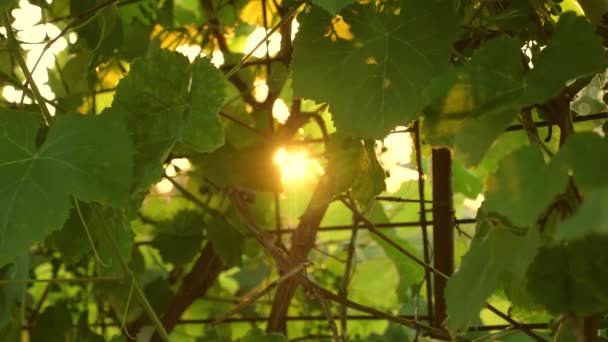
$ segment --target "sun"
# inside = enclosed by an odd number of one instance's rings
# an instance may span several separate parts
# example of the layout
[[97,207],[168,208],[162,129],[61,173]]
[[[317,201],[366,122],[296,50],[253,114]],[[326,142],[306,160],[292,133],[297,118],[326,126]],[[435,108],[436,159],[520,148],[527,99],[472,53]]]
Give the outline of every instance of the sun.
[[316,175],[322,174],[323,170],[316,160],[308,156],[308,152],[304,150],[296,151],[289,151],[284,148],[280,148],[275,154],[273,162],[279,166],[281,173],[281,180],[283,184],[292,184],[296,182],[302,182],[308,179],[312,179]]

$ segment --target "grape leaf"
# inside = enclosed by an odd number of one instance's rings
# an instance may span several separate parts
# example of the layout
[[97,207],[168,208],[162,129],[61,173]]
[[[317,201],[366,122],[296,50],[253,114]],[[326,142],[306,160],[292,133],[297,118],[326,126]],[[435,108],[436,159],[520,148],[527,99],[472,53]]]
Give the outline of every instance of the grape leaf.
[[500,161],[497,171],[486,179],[485,196],[486,200],[484,206],[487,211],[499,214],[508,219],[514,226],[529,226],[534,224],[539,216],[560,192],[565,190],[568,179],[567,170],[557,164],[546,165],[540,150],[533,146],[527,146],[517,150]]
[[75,333],[75,339],[82,342],[103,342],[105,341],[104,337],[93,332],[89,326],[88,319],[88,313],[85,311],[80,315]]
[[[422,268],[410,259],[403,257],[403,253],[399,251],[384,240],[375,234],[371,234],[372,239],[381,247],[385,254],[393,263],[397,270],[399,277],[399,284],[396,291],[398,299],[402,302],[409,302],[411,298],[412,287],[422,283],[424,279],[424,272]],[[388,230],[383,233],[404,249],[415,255],[420,255],[418,251],[412,244],[402,237],[394,230]],[[374,205],[367,214],[368,218],[373,222],[389,222],[391,221],[382,205]]]
[[593,233],[604,234],[608,234],[608,187],[604,186],[590,191],[584,197],[583,202],[574,215],[568,218],[557,226],[556,237],[562,239],[577,239]]
[[230,145],[226,145],[211,153],[198,155],[192,158],[204,176],[211,180],[214,184],[221,185],[235,186],[245,187],[257,191],[269,192],[274,191],[280,191],[282,187],[280,170],[278,166],[274,161],[274,157],[276,150],[276,146],[262,142],[240,149],[236,149]]
[[[79,202],[80,215],[76,208],[72,208],[68,219],[61,230],[53,232],[46,240],[47,245],[59,251],[66,263],[77,263],[83,256],[92,254],[95,249],[103,264],[100,268],[102,273],[111,273],[119,275],[124,275],[119,262],[115,259],[106,230],[112,233],[112,237],[118,245],[122,256],[125,260],[129,260],[134,235],[131,231],[129,223],[122,218],[123,214],[122,210],[103,207],[98,205],[88,204]],[[89,238],[87,234],[91,235],[92,242]]]
[[[115,4],[111,4],[96,11],[91,18],[75,28],[79,37],[85,43],[87,47],[95,52],[91,66],[95,66],[100,62],[107,60],[122,43],[123,37],[123,25],[118,8]],[[80,15],[83,13],[88,13],[98,5],[98,1],[94,0],[82,0],[78,1],[70,1],[70,15]]]
[[46,308],[37,318],[31,330],[31,337],[32,341],[38,341],[61,342],[70,340],[70,335],[72,334],[73,324],[70,311],[65,302],[62,302]]
[[335,133],[330,136],[327,148],[327,152],[328,164],[327,169],[329,173],[335,175],[335,192],[339,193],[351,190],[353,198],[365,209],[369,209],[370,205],[376,196],[386,189],[384,171],[378,161],[374,150],[373,141],[367,141],[363,142],[359,139],[348,137],[338,133]]
[[[434,100],[433,105],[426,109],[423,130],[426,140],[433,144],[446,144],[454,147],[455,157],[469,167],[478,164],[490,146],[516,116],[520,106],[519,99],[523,92],[523,74],[521,66],[520,43],[515,38],[501,37],[489,42],[475,53],[470,62],[450,70],[433,80],[426,91],[427,95]],[[495,60],[502,60],[498,65]]]
[[605,263],[608,262],[605,247],[608,242],[608,236],[591,236],[581,240],[573,241],[566,246],[560,245],[542,247],[527,271],[528,283],[527,288],[529,293],[550,312],[556,314],[567,312],[586,315],[608,309],[608,295],[606,291],[608,280],[604,271]]
[[[115,116],[105,115],[94,117],[69,114],[58,117],[48,133],[46,140],[40,148],[36,148],[35,140],[38,129],[38,120],[27,113],[0,111],[0,177],[7,181],[0,189],[0,203],[7,204],[0,206],[0,265],[5,264],[23,251],[32,243],[43,239],[51,232],[60,228],[67,218],[70,207],[70,195],[84,201],[95,201],[118,207],[125,205],[129,187],[132,164],[132,149],[124,123]],[[35,216],[31,214],[31,208],[38,208]]]
[[[120,257],[127,264],[131,258],[131,251],[134,244],[134,236],[124,210],[105,207],[97,205],[92,205],[91,216],[87,223],[89,229],[98,245],[98,252],[101,259],[106,265],[98,263],[98,268],[100,276],[125,276],[125,271],[117,258]],[[116,253],[111,245],[115,245],[117,249]]]
[[127,115],[128,126],[137,151],[135,158],[135,172],[136,188],[145,188],[156,181],[162,173],[161,167],[163,162],[177,139],[180,123],[183,122],[188,91],[189,65],[187,58],[180,54],[167,51],[153,45],[148,51],[145,57],[134,62],[127,76],[119,82],[113,102],[112,108]]
[[[372,237],[375,241],[384,251],[388,258],[390,258],[397,269],[399,277],[399,284],[396,292],[398,297],[401,302],[407,302],[411,293],[410,291],[412,286],[420,283],[423,281],[424,273],[421,268],[408,258],[404,258],[402,253],[373,233]],[[387,230],[385,233],[389,238],[400,245],[404,249],[415,255],[418,254],[417,250],[405,239],[400,237],[394,230]]]
[[215,150],[224,144],[224,130],[217,116],[219,110],[223,104],[224,96],[223,78],[221,74],[211,63],[209,59],[203,58],[197,58],[192,65],[192,75],[190,93],[190,106],[181,136],[181,142],[197,152],[209,152]]
[[163,261],[175,264],[183,264],[189,262],[200,250],[203,239],[203,225],[204,219],[201,213],[191,210],[183,210],[176,214],[172,220],[163,222],[159,225],[157,234],[155,238],[152,242],[152,246],[158,249],[162,257]]
[[287,341],[286,337],[280,334],[276,333],[267,333],[263,331],[258,328],[252,328],[243,336],[242,341],[245,342],[283,342]]
[[215,250],[222,258],[227,265],[240,265],[242,252],[243,252],[244,238],[243,234],[230,222],[228,222],[224,219],[214,218],[207,225],[206,230],[209,241],[213,244]]
[[4,11],[12,7],[16,2],[16,0],[0,0],[0,10]]
[[521,273],[533,259],[540,243],[540,237],[535,229],[529,229],[527,233],[523,235],[515,234],[501,219],[491,216],[487,216],[483,208],[478,212],[476,234],[467,253],[463,258],[460,268],[449,280],[445,291],[448,313],[448,326],[452,331],[465,327],[478,319],[480,310],[485,306],[485,302],[492,292],[498,288],[502,279],[506,274],[514,272]]
[[186,57],[178,53],[162,49],[157,45],[151,45],[145,57],[134,62],[129,73],[118,85],[113,104],[113,111],[117,111],[126,115],[128,124],[137,152],[135,157],[136,167],[135,171],[136,179],[135,189],[145,190],[162,175],[162,165],[175,143],[181,141],[198,152],[211,152],[224,143],[224,135],[217,114],[223,101],[223,90],[224,84],[218,70],[214,69],[206,60],[197,59],[191,67]]
[[380,257],[369,258],[357,263],[354,268],[354,272],[350,281],[348,293],[351,300],[366,305],[373,305],[378,308],[388,308],[393,307],[398,301],[396,290],[400,281],[395,268],[396,267],[391,258],[382,256]]
[[540,103],[559,94],[568,81],[579,77],[591,75],[602,70],[606,65],[607,59],[599,37],[595,32],[593,25],[583,16],[578,16],[573,12],[567,12],[561,15],[552,38],[547,46],[538,57],[533,59],[534,67],[527,76],[527,86],[525,90],[525,103]]
[[[8,283],[0,287],[0,328],[2,328],[9,324],[11,320],[14,308],[22,299],[26,290],[25,283]],[[13,264],[7,265],[0,269],[0,279],[5,280],[21,280],[29,278],[30,262],[29,254],[23,254],[18,256]]]
[[341,11],[344,8],[350,4],[354,2],[354,0],[314,0],[313,3],[327,11],[330,14],[334,15]]
[[[433,144],[446,144],[454,148],[456,157],[468,166],[474,166],[479,162],[490,146],[516,116],[520,108],[537,103],[542,103],[558,94],[569,80],[599,72],[606,65],[606,57],[598,37],[584,17],[577,16],[573,13],[566,13],[560,17],[555,33],[548,45],[534,61],[535,66],[524,78],[520,58],[520,42],[514,38],[502,37],[490,41],[473,56],[470,62],[461,67],[454,67],[432,81],[426,91],[427,96],[435,101],[425,110],[424,132],[427,139]],[[501,64],[496,64],[495,60],[501,60]]]
[[459,30],[456,16],[449,1],[436,1],[402,0],[404,1],[370,2],[366,4],[356,3],[346,8],[334,19],[324,11],[315,7],[300,17],[300,28],[294,43],[295,48],[292,65],[294,95],[329,103],[336,127],[345,134],[373,138],[384,137],[393,127],[415,120],[426,103],[422,96],[422,90],[432,78],[447,66],[453,41],[457,38]]
[[[81,257],[91,251],[90,241],[89,241],[79,215],[76,209],[72,208],[66,221],[61,229],[53,232],[46,238],[46,245],[60,252],[62,257],[66,264],[73,264],[79,261]],[[90,215],[89,207],[83,203],[79,204],[83,216],[86,220]]]
[[578,187],[584,192],[590,191],[603,186],[608,186],[608,180],[606,177],[606,166],[608,166],[608,142],[593,132],[580,132],[569,137],[566,143],[561,149],[553,162],[557,164],[560,163],[572,171],[575,180]]
[[483,188],[482,182],[480,180],[475,174],[466,169],[458,159],[454,159],[452,162],[452,172],[454,191],[456,193],[461,193],[469,198],[474,199],[482,192]]

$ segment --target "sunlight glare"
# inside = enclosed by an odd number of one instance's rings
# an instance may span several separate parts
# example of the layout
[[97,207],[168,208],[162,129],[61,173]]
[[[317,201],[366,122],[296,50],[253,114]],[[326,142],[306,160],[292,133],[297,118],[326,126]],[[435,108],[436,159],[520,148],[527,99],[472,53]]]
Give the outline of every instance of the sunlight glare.
[[162,180],[158,182],[155,186],[155,190],[159,193],[162,194],[166,194],[172,191],[174,187],[172,183],[167,179],[163,178]]
[[182,44],[175,49],[175,51],[180,53],[188,58],[191,64],[200,54],[201,56],[201,47],[196,45]]
[[[383,144],[379,144],[376,151],[379,160],[383,168],[391,175],[385,181],[386,187],[388,192],[397,192],[405,181],[414,180],[418,179],[418,172],[402,165],[409,163],[412,153],[412,140],[409,133],[395,133],[389,135],[384,139]],[[399,131],[407,129],[403,126],[399,126],[394,129]],[[386,148],[384,152],[380,150],[382,146]]]
[[254,81],[254,97],[257,102],[262,103],[266,100],[269,94],[269,87],[267,84],[265,79],[261,79],[259,78]]
[[[44,54],[35,70],[33,69],[38,59],[43,52],[46,44],[45,39],[58,37],[62,31],[56,26],[52,24],[39,24],[42,18],[42,13],[40,7],[31,4],[26,0],[19,0],[19,7],[14,9],[11,13],[15,19],[12,25],[16,32],[17,38],[22,42],[21,46],[26,53],[26,64],[43,97],[49,100],[55,99],[55,95],[48,84],[49,78],[47,69],[55,68],[55,55],[66,49],[68,44],[66,39],[62,37],[56,40],[50,47],[48,53]],[[21,101],[22,92],[14,87],[5,87],[2,92],[2,95],[7,101],[17,103]],[[47,107],[52,116],[55,112],[55,108],[47,104]],[[26,97],[23,102],[27,104],[32,103],[31,99]]]
[[318,162],[314,159],[309,159],[307,151],[296,151],[292,152],[288,151],[284,148],[280,148],[275,154],[274,161],[279,167],[281,171],[281,179],[283,184],[287,184],[303,180],[315,174],[322,174],[323,171]]
[[11,13],[15,20],[12,25],[16,30],[20,31],[25,30],[34,26],[42,19],[42,13],[40,7],[31,4],[26,0],[19,0],[19,7],[13,10]]
[[[5,86],[2,91],[2,97],[7,101],[13,103],[19,103],[21,99],[23,92],[19,90],[12,86]],[[25,105],[26,104],[31,104],[32,100],[28,97],[26,96],[24,100]]]
[[282,99],[276,99],[273,105],[272,112],[273,116],[279,123],[284,124],[287,120],[290,115],[289,109],[285,103]]
[[225,59],[223,54],[221,51],[217,50],[216,50],[212,52],[211,62],[216,68],[220,68],[225,62]]
[[[263,41],[267,33],[267,31],[262,27],[258,27],[247,38],[243,52],[247,54],[254,50],[254,49],[260,41]],[[281,35],[278,33],[272,33],[268,39],[268,52],[270,56],[274,56],[278,53],[280,49]],[[266,43],[262,43],[253,53],[252,56],[259,58],[264,58],[266,55]]]
[[295,18],[292,20],[291,31],[291,40],[293,43],[293,39],[294,41],[296,35],[299,30],[299,25],[300,27],[298,20],[297,22],[297,18]]
[[171,164],[178,168],[181,171],[187,171],[191,170],[192,166],[191,162],[186,158],[174,158],[176,159],[172,159]]
[[474,200],[467,198],[465,198],[463,203],[465,207],[466,207],[474,211],[477,211],[481,205],[485,198],[484,197],[482,194],[478,194],[477,198]]

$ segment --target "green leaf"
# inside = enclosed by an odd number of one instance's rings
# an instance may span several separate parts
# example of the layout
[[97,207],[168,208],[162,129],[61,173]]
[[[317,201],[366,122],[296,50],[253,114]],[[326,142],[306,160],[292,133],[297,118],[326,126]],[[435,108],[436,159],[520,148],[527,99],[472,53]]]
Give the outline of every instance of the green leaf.
[[608,188],[606,186],[589,191],[585,196],[582,204],[574,214],[558,225],[556,233],[556,238],[569,240],[574,239],[581,238],[593,233],[602,234],[608,234]]
[[175,294],[171,289],[170,284],[164,278],[160,277],[148,284],[145,288],[145,293],[155,311],[160,313],[161,312],[166,312]]
[[356,264],[354,270],[349,286],[349,298],[354,301],[366,305],[374,305],[374,307],[387,309],[393,307],[398,301],[396,289],[398,288],[400,281],[393,262],[390,257],[380,257],[370,258]]
[[327,172],[334,175],[335,180],[335,193],[341,193],[352,189],[352,196],[364,209],[368,209],[377,195],[386,190],[385,181],[385,173],[378,161],[374,149],[374,141],[368,141],[363,142],[359,139],[344,136],[338,133],[334,133],[329,138],[327,149],[327,155],[328,161]]
[[35,341],[64,342],[69,340],[74,328],[70,312],[65,302],[62,302],[53,306],[47,307],[37,318],[30,332],[31,340]]
[[591,75],[601,71],[606,65],[607,59],[600,38],[595,32],[593,25],[583,16],[578,16],[573,12],[567,12],[561,15],[551,40],[547,46],[538,57],[533,60],[534,67],[527,76],[527,84],[525,97],[527,103],[540,103],[559,94],[568,81],[579,77]]
[[527,272],[528,282],[528,292],[532,294],[537,302],[543,304],[546,309],[554,314],[569,312],[576,314],[587,315],[608,309],[608,279],[604,270],[608,257],[605,251],[608,237],[604,236],[590,236],[582,240],[576,240],[565,246],[559,245],[542,247]]
[[75,340],[85,342],[103,342],[105,341],[104,337],[95,333],[90,329],[88,321],[88,314],[85,310],[80,316],[78,320],[77,328],[76,333]]
[[240,149],[236,149],[230,145],[226,145],[217,150],[212,153],[195,156],[193,160],[200,169],[202,175],[210,180],[217,185],[238,186],[257,191],[267,192],[278,191],[282,189],[280,169],[274,161],[276,146],[262,142]]
[[[426,138],[433,144],[446,144],[454,148],[456,158],[460,160],[467,166],[477,165],[493,142],[515,118],[521,108],[536,103],[542,103],[558,94],[570,80],[596,73],[602,70],[606,63],[606,57],[598,37],[584,17],[577,16],[573,13],[566,13],[561,16],[554,35],[547,46],[534,61],[535,66],[524,78],[521,66],[520,50],[521,44],[518,40],[504,36],[490,41],[473,56],[470,62],[461,67],[455,67],[434,80],[426,90],[427,96],[434,100],[433,105],[427,108],[423,127]],[[496,65],[496,60],[502,61]]]
[[53,91],[59,96],[66,96],[71,93],[82,94],[87,94],[90,92],[89,87],[90,78],[92,71],[90,67],[91,60],[93,59],[93,52],[90,50],[83,50],[69,59],[65,64],[61,70],[61,74],[57,75],[58,79],[54,82],[57,84],[53,87]]
[[0,0],[0,10],[3,11],[4,11],[11,8],[16,4],[16,0]]
[[[68,220],[66,221],[61,229],[53,232],[47,237],[46,242],[47,246],[53,248],[61,253],[61,256],[65,263],[70,264],[76,263],[86,254],[92,251],[90,243],[80,217],[75,208],[72,208],[69,214]],[[82,213],[85,220],[90,216],[89,207],[83,203],[79,204]]]
[[478,177],[463,166],[457,158],[452,161],[452,172],[454,191],[456,193],[461,193],[467,197],[472,199],[476,199],[478,195],[482,192],[483,188],[482,182]]
[[527,233],[522,235],[516,234],[499,218],[486,214],[483,208],[479,210],[477,220],[476,234],[467,253],[463,258],[459,269],[449,280],[445,292],[448,311],[448,327],[452,330],[463,328],[472,323],[478,319],[480,310],[484,307],[487,299],[499,286],[503,277],[510,273],[522,273],[533,259],[540,243],[540,237],[535,229],[528,229]]
[[99,243],[97,249],[102,262],[108,265],[98,264],[99,274],[102,276],[124,276],[126,271],[121,268],[120,263],[112,247],[112,243],[116,245],[121,259],[128,263],[131,258],[131,253],[134,242],[134,236],[124,210],[92,205],[91,216],[87,223],[95,242]]
[[223,100],[223,90],[224,84],[218,70],[212,68],[207,60],[199,59],[191,66],[186,57],[178,53],[162,49],[157,45],[152,45],[144,58],[138,60],[133,64],[129,74],[118,84],[112,110],[126,115],[128,124],[137,152],[135,158],[136,166],[135,170],[136,190],[147,190],[148,186],[156,182],[162,174],[162,165],[176,142],[181,141],[199,152],[210,152],[223,143],[223,133],[216,115]]
[[190,90],[191,102],[182,134],[181,141],[195,151],[203,153],[213,151],[220,147],[224,144],[224,130],[217,115],[223,104],[224,96],[223,77],[208,59],[204,58],[197,58],[192,66],[192,82]]
[[595,190],[599,187],[608,186],[608,180],[606,176],[606,167],[608,164],[608,141],[593,132],[584,132],[571,135],[556,157],[554,163],[561,163],[570,170],[572,171],[577,186],[584,192]]
[[[0,111],[0,177],[7,181],[0,190],[0,203],[7,203],[0,207],[0,231],[2,235],[0,253],[0,265],[4,264],[22,252],[32,243],[43,239],[50,233],[60,228],[67,218],[70,207],[71,196],[84,201],[95,201],[118,207],[125,205],[129,187],[132,164],[132,148],[123,122],[116,117],[109,115],[94,117],[71,114],[59,116],[51,128],[45,141],[40,148],[36,148],[35,140],[38,129],[38,120],[26,113]],[[38,208],[36,215],[32,215],[31,208]]]
[[328,102],[337,128],[347,134],[371,138],[381,138],[396,126],[416,119],[426,103],[421,92],[431,79],[447,66],[453,41],[458,37],[459,27],[450,1],[434,1],[404,0],[384,2],[378,5],[374,2],[353,4],[342,11],[341,16],[334,19],[324,11],[314,7],[300,18],[300,28],[294,43],[295,48],[292,65],[294,95],[321,101]]
[[515,226],[529,226],[534,224],[541,213],[545,210],[558,194],[565,190],[568,180],[567,170],[555,164],[546,165],[540,150],[533,146],[527,146],[517,150],[500,161],[497,171],[486,179],[485,203],[484,207],[489,212],[496,213],[506,218]]
[[[16,283],[12,284],[3,284],[0,288],[0,329],[8,325],[12,319],[14,310],[17,304],[23,300],[26,289],[25,283]],[[18,257],[13,264],[7,265],[0,270],[0,279],[5,280],[20,280],[29,279],[30,263],[30,259],[28,254],[23,254]]]
[[[123,37],[123,25],[118,8],[115,4],[111,4],[102,8],[95,12],[91,18],[75,28],[80,40],[85,42],[86,46],[91,50],[95,51],[94,60],[91,64],[92,68],[100,62],[107,60],[122,43]],[[82,0],[80,1],[70,1],[70,15],[78,15],[89,12],[102,2],[94,0]]]
[[189,71],[189,63],[186,57],[178,53],[169,52],[153,45],[148,51],[145,57],[134,62],[127,76],[121,80],[118,85],[112,106],[114,110],[126,115],[130,133],[136,147],[135,166],[135,188],[145,188],[154,183],[162,173],[162,164],[178,138],[181,125],[184,121],[184,114],[187,108]]
[[[489,42],[475,53],[470,62],[450,70],[432,81],[425,93],[434,100],[433,105],[426,110],[423,128],[426,140],[433,144],[446,144],[454,147],[455,157],[468,166],[477,165],[491,145],[517,115],[523,90],[523,74],[521,66],[520,42],[514,38],[500,37]],[[497,59],[502,62],[497,64]]]
[[350,4],[354,2],[354,0],[313,0],[313,3],[327,11],[329,14],[334,15],[341,11],[344,8]]
[[175,264],[182,264],[190,262],[200,250],[203,239],[203,225],[204,219],[201,213],[191,210],[179,211],[172,220],[160,223],[158,233],[152,242],[152,246],[158,249],[162,257],[163,261]]
[[242,339],[242,342],[283,342],[287,341],[286,337],[280,334],[276,333],[267,333],[258,328],[251,328],[247,333]]
[[[402,253],[373,233],[372,237],[379,246],[383,249],[385,253],[392,261],[397,270],[399,277],[399,284],[396,291],[398,297],[401,302],[407,302],[411,293],[411,287],[418,284],[422,283],[424,276],[423,269],[418,265],[408,258],[405,258]],[[415,255],[419,254],[417,250],[405,239],[401,238],[394,230],[388,230],[384,233],[404,249]]]
[[214,218],[207,225],[206,230],[209,241],[213,244],[214,249],[222,258],[227,265],[240,265],[244,242],[244,236],[234,225],[226,220],[227,219]]

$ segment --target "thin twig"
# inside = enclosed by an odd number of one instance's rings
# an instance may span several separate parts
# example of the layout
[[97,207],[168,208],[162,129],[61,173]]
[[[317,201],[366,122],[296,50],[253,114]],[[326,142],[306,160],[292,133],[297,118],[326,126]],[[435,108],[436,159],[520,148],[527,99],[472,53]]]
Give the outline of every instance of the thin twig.
[[8,13],[2,13],[4,24],[6,30],[10,52],[14,57],[30,85],[32,92],[39,107],[43,118],[47,125],[49,125],[53,122],[53,118],[45,104],[46,102],[44,98],[39,91],[38,87],[34,81],[32,73],[34,73],[35,65],[31,72],[27,66],[27,64],[22,55],[20,46],[14,34],[10,19]]
[[371,231],[383,240],[403,254],[407,256],[425,269],[436,273],[447,279],[450,278],[449,277],[429,264],[421,260],[416,256],[412,253],[406,250],[383,233],[376,228],[374,224],[365,217],[357,208],[346,201],[342,199],[342,203],[354,213],[359,219],[367,224],[369,230]]
[[202,201],[191,192],[181,185],[176,180],[169,176],[165,172],[164,178],[168,180],[184,197],[195,204],[201,209],[207,213],[214,217],[223,217],[223,213],[215,209],[210,207]]
[[[226,74],[226,78],[229,78],[237,73],[240,68],[244,65],[257,49],[269,39],[271,35],[275,33],[284,23],[288,21],[296,14],[298,10],[304,2],[297,2],[289,12],[286,16],[284,16],[278,24],[274,26],[271,30],[267,32],[266,36],[248,53]],[[284,37],[287,39],[289,37]]]
[[347,342],[346,338],[342,335],[342,341],[339,334],[338,335],[337,327],[334,321],[329,305],[327,301],[321,294],[316,291],[313,291],[313,295],[318,298],[322,308],[325,317],[329,325],[330,331],[331,331],[334,342]]
[[377,195],[376,200],[381,201],[393,202],[414,203],[419,203],[421,202],[426,203],[430,203],[434,202],[429,200],[413,199],[407,199],[399,197],[393,196],[378,196]]
[[283,282],[287,279],[302,271],[305,267],[311,264],[310,262],[305,262],[299,264],[291,270],[272,282],[262,290],[236,306],[235,308],[215,319],[213,325],[221,323],[230,317],[239,312],[259,299],[268,293],[279,284]]
[[219,116],[225,118],[230,121],[231,121],[240,126],[257,135],[263,138],[267,138],[267,135],[263,132],[260,131],[255,128],[250,126],[234,117],[224,112],[219,112]]
[[[34,72],[38,66],[44,55],[50,48],[57,41],[71,30],[75,28],[83,21],[91,19],[90,16],[94,16],[99,11],[117,2],[119,0],[109,0],[96,6],[76,16],[76,18],[60,31],[58,35],[51,39],[46,43],[39,56],[32,68],[31,72]],[[27,81],[31,83],[30,79]]]
[[[426,214],[426,208],[425,203],[429,202],[433,204],[433,201],[425,201],[425,181],[424,172],[422,164],[422,151],[420,137],[420,122],[416,121],[414,124],[414,142],[416,163],[418,174],[419,211],[419,218],[423,241],[423,258],[426,263],[430,263],[430,256],[427,225]],[[428,314],[431,318],[432,322],[434,318],[434,311],[432,291],[432,285],[430,271],[425,268],[425,273],[427,300],[427,310]]]
[[[347,249],[347,257],[341,287],[338,293],[345,298],[348,298],[348,286],[350,282],[350,276],[352,272],[352,268],[355,251],[355,246],[357,238],[358,229],[359,223],[359,219],[353,215],[352,220],[352,224],[351,237]],[[340,317],[342,337],[344,341],[348,341],[347,324],[347,309],[345,305],[341,305],[340,310]]]
[[123,277],[84,277],[80,278],[61,278],[39,279],[0,279],[0,286],[4,285],[17,284],[23,284],[46,283],[76,283],[99,282],[121,282],[126,279]]
[[[447,333],[441,330],[421,324],[419,322],[398,317],[358,303],[346,299],[327,290],[301,274],[296,274],[293,277],[308,290],[312,290],[321,295],[325,298],[347,306],[347,307],[379,317],[381,317],[395,323],[400,324],[418,330],[429,332],[434,336],[449,339],[450,337]],[[245,205],[237,195],[233,194],[229,195],[237,211],[242,218],[246,228],[253,234],[260,243],[273,258],[281,271],[287,272],[293,267],[294,263],[289,257],[285,250],[277,247],[274,242],[261,231]]]
[[50,283],[47,283],[38,301],[36,306],[30,315],[27,321],[26,326],[31,327],[35,321],[38,316],[45,301],[48,295],[53,284],[54,283],[48,282]]

